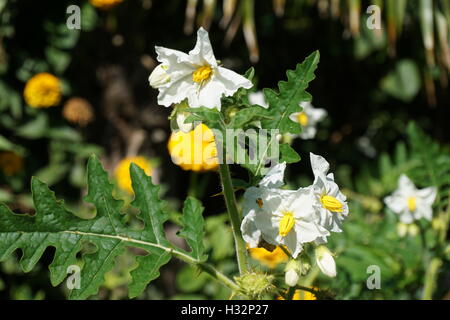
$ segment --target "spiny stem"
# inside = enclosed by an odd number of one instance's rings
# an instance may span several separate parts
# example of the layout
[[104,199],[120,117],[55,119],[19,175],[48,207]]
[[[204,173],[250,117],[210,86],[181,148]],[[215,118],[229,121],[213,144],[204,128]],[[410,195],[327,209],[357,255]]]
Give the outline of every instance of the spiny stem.
[[219,168],[224,196],[228,212],[232,227],[234,238],[236,250],[237,259],[239,271],[241,275],[247,271],[247,256],[245,243],[242,237],[240,227],[241,221],[237,207],[230,173],[228,164],[220,164]]

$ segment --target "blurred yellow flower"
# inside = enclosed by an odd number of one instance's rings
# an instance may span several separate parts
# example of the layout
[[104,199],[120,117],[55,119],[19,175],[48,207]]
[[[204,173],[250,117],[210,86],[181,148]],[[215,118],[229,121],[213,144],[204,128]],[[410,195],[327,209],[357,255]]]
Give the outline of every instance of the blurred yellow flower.
[[253,258],[257,260],[262,264],[270,268],[274,268],[279,264],[287,261],[288,257],[285,252],[281,249],[282,248],[278,246],[271,252],[269,251],[264,248],[250,248],[248,249],[251,256]]
[[61,99],[61,85],[59,79],[53,75],[48,73],[39,73],[28,80],[25,86],[24,91],[24,98],[27,104],[32,107],[39,108],[46,108],[57,105]]
[[[292,300],[317,300],[317,297],[312,293],[308,291],[297,289],[294,294]],[[280,296],[276,298],[278,299],[276,300],[286,300],[282,297]],[[316,291],[318,291],[318,288],[314,287],[312,289]]]
[[21,171],[23,167],[23,158],[16,154],[16,153],[9,151],[5,151],[0,153],[0,168],[5,176],[11,176]]
[[70,122],[81,126],[85,126],[93,120],[94,116],[92,107],[90,103],[86,100],[79,97],[75,97],[68,100],[64,105],[62,113],[64,118]]
[[183,170],[202,171],[213,170],[218,167],[217,151],[213,131],[203,124],[199,124],[192,131],[185,133],[180,130],[172,133],[168,143],[168,149],[174,163],[180,166]]
[[150,176],[152,173],[152,168],[150,163],[145,157],[139,156],[133,157],[128,157],[120,161],[115,170],[114,174],[117,181],[118,185],[122,190],[126,191],[131,194],[133,193],[132,184],[130,173],[130,167],[131,163],[134,163],[142,169],[143,169],[146,174]]
[[122,2],[124,0],[90,0],[90,3],[94,6],[100,9],[106,10],[111,8]]

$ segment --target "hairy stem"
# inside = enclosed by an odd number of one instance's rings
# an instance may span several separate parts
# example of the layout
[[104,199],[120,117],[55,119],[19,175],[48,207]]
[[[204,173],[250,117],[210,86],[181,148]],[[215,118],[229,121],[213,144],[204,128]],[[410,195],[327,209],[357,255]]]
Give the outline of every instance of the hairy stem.
[[234,238],[236,250],[237,259],[239,270],[241,275],[247,271],[247,256],[245,243],[242,237],[240,226],[241,221],[237,207],[232,183],[228,164],[220,164],[219,169],[220,173],[223,192],[228,212],[232,227]]

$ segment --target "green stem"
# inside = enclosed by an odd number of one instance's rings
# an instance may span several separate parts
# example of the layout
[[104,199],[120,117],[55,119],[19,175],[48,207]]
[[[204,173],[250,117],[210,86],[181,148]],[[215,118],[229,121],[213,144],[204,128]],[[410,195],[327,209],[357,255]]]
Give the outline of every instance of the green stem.
[[293,300],[294,295],[296,290],[295,287],[289,287],[286,297],[286,300]]
[[284,253],[290,258],[292,258],[292,256],[290,252],[285,248],[286,247],[282,245],[280,246],[279,246]]
[[431,300],[436,286],[436,282],[438,274],[438,272],[442,264],[442,263],[441,259],[435,257],[431,261],[425,275],[425,280],[423,296],[423,300]]
[[82,235],[86,236],[104,238],[114,239],[122,241],[127,243],[131,243],[135,246],[145,249],[147,247],[158,248],[163,250],[169,253],[173,256],[187,263],[198,266],[201,270],[207,273],[215,279],[220,282],[234,291],[239,290],[239,286],[235,282],[219,271],[213,266],[205,262],[196,259],[183,252],[173,248],[159,244],[131,238],[118,235],[111,235],[105,234],[91,233],[76,231],[63,231],[63,233]]
[[238,285],[233,281],[225,275],[216,269],[211,265],[206,263],[199,263],[198,266],[201,270],[207,273],[215,279],[222,283],[229,288],[234,291],[238,291],[240,289]]
[[198,173],[194,171],[191,171],[190,176],[190,180],[188,190],[188,195],[195,198],[198,198],[197,192],[198,178]]
[[228,164],[220,164],[219,169],[220,173],[223,192],[226,204],[233,231],[236,250],[237,259],[239,271],[241,275],[247,271],[247,257],[246,246],[241,233],[240,227],[241,221],[237,207],[230,173]]

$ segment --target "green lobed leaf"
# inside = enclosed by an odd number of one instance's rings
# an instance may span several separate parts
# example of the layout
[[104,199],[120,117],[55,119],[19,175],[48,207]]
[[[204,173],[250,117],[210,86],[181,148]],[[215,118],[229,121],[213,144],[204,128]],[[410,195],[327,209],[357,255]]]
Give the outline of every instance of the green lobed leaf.
[[[17,248],[22,250],[20,265],[25,272],[31,271],[38,261],[47,247],[52,246],[56,249],[53,261],[49,266],[52,285],[56,286],[66,278],[69,266],[78,265],[77,254],[81,251],[82,266],[80,276],[81,283],[79,289],[73,289],[70,293],[70,299],[85,299],[91,295],[96,294],[100,285],[104,282],[104,275],[113,268],[117,256],[124,252],[125,247],[137,247],[146,250],[149,255],[137,257],[138,266],[131,272],[133,278],[130,287],[130,296],[137,296],[150,281],[159,276],[159,268],[170,260],[173,249],[165,238],[162,225],[168,219],[163,209],[163,203],[158,197],[158,187],[152,184],[151,178],[146,176],[142,169],[132,165],[131,172],[136,199],[133,203],[140,211],[140,218],[146,223],[142,231],[126,226],[123,222],[121,211],[123,202],[112,197],[113,185],[109,182],[107,173],[102,167],[98,159],[94,156],[88,161],[88,194],[85,199],[96,207],[96,215],[91,219],[81,219],[65,209],[63,202],[56,200],[53,192],[42,182],[34,177],[32,181],[32,194],[37,214],[32,216],[12,213],[5,205],[0,204],[0,261],[5,261]],[[83,244],[87,242],[95,246],[96,250],[90,253],[82,250]]]
[[280,145],[280,162],[293,163],[299,162],[301,158],[300,157],[298,153],[288,144],[285,143]]
[[266,118],[266,119],[271,118],[267,114],[267,110],[259,106],[256,105],[240,110],[232,117],[230,123],[226,126],[229,128],[243,128],[247,124],[256,120],[260,120]]
[[301,133],[301,126],[297,123],[288,118],[293,113],[302,111],[302,109],[299,103],[305,101],[311,101],[311,96],[306,92],[309,82],[315,78],[314,72],[319,62],[320,56],[319,52],[315,51],[301,63],[297,65],[296,70],[287,70],[287,81],[280,81],[278,87],[278,92],[270,89],[264,89],[263,92],[266,100],[269,106],[269,114],[273,117],[270,119],[264,119],[261,121],[263,129],[278,129],[280,134],[288,133],[297,134]]
[[181,218],[181,223],[184,225],[178,235],[185,239],[191,249],[190,255],[194,258],[200,261],[204,261],[207,257],[204,253],[205,250],[203,242],[205,225],[204,219],[202,214],[204,209],[201,204],[198,200],[192,197],[188,197],[184,204],[183,210],[183,214]]

